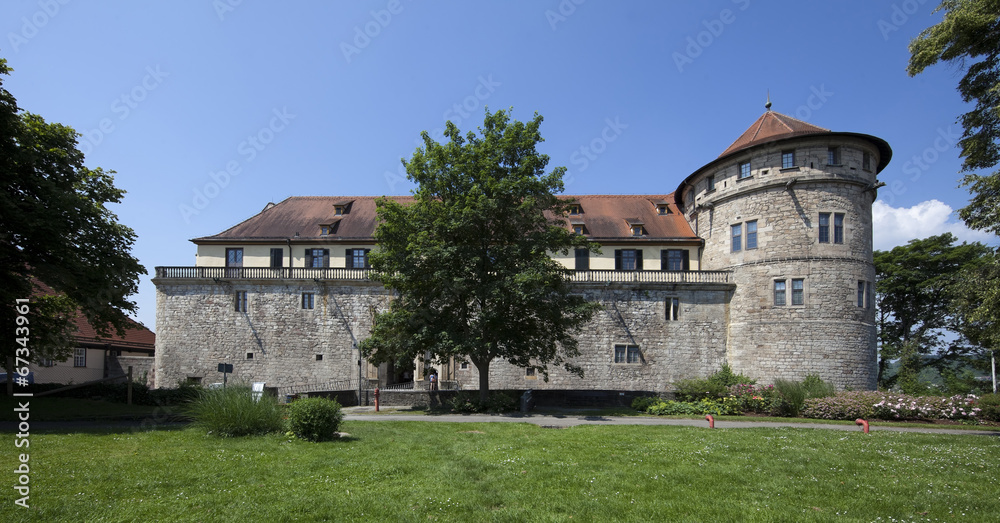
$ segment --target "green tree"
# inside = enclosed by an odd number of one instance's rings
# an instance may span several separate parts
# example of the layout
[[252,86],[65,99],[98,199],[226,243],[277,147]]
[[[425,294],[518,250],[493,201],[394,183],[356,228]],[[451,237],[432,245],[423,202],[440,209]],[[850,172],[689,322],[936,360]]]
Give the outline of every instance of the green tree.
[[[907,245],[895,247],[891,251],[875,251],[877,322],[879,342],[878,381],[880,386],[889,387],[899,381],[900,386],[912,390],[917,386],[917,376],[923,366],[929,365],[939,369],[948,363],[967,355],[971,349],[963,339],[945,336],[945,330],[961,333],[966,326],[965,311],[957,305],[962,271],[982,265],[991,252],[989,248],[979,243],[954,245],[956,238],[949,233],[924,239],[911,240]],[[899,359],[900,371],[890,378],[886,372],[889,362]]]
[[417,149],[409,161],[403,161],[409,179],[417,184],[412,204],[401,204],[383,198],[378,205],[377,249],[372,254],[372,265],[380,281],[398,293],[386,312],[376,315],[371,337],[361,343],[363,353],[373,362],[401,362],[430,354],[435,362],[444,362],[452,357],[470,360],[479,371],[480,399],[488,399],[490,363],[501,358],[516,366],[535,369],[548,378],[548,364],[559,365],[582,376],[582,370],[569,361],[579,353],[575,332],[590,318],[598,306],[573,293],[566,279],[567,271],[550,257],[552,252],[568,253],[570,248],[598,248],[565,227],[566,203],[555,196],[563,190],[564,166],[545,173],[549,158],[536,152],[542,116],[536,114],[530,123],[511,121],[507,111],[487,113],[479,135],[470,131],[464,138],[453,122],[447,122],[444,145],[433,141],[425,131],[422,135],[424,146]]
[[912,77],[942,60],[966,71],[957,88],[965,102],[974,104],[972,109],[959,117],[964,133],[959,141],[965,175],[962,184],[970,187],[973,196],[969,204],[958,212],[970,227],[1000,234],[1000,171],[985,175],[975,174],[975,170],[992,168],[1000,162],[1000,64],[1000,0],[944,0],[935,11],[944,11],[944,17],[940,23],[922,31],[910,44],[911,56],[907,71]]
[[79,310],[102,336],[114,332],[121,335],[129,324],[126,312],[135,312],[137,306],[127,298],[137,291],[138,276],[146,271],[129,252],[136,236],[131,229],[119,223],[107,205],[120,202],[124,192],[113,186],[112,172],[84,167],[84,156],[77,148],[77,134],[72,128],[56,123],[49,123],[37,115],[20,111],[13,95],[3,87],[3,76],[11,71],[0,57],[0,180],[0,289],[0,325],[13,334],[17,314],[16,300],[30,298],[28,320],[27,351],[15,352],[21,345],[5,342],[0,350],[3,365],[10,370],[11,361],[28,353],[31,361],[67,358],[70,353],[74,316]]

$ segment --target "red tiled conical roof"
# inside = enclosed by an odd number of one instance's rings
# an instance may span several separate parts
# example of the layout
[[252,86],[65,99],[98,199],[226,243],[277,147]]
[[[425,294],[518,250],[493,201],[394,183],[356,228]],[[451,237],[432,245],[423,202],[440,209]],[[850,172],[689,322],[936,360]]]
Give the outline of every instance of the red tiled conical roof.
[[720,158],[737,151],[759,144],[795,136],[818,133],[827,133],[831,131],[776,112],[768,110],[759,118],[719,156]]

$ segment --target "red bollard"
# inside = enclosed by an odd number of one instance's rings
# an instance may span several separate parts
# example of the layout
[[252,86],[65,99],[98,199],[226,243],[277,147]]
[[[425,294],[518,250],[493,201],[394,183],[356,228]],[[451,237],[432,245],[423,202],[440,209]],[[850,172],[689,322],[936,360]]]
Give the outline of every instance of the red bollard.
[[866,420],[862,419],[858,418],[860,419],[856,419],[855,423],[862,426],[863,428],[863,432],[866,434],[870,433],[869,432],[869,424]]
[[376,387],[374,391],[374,395],[375,411],[378,412],[380,407],[379,402],[380,391],[378,387]]
[[710,429],[714,429],[714,417],[711,415],[706,415],[705,420],[706,418],[709,422],[709,427]]

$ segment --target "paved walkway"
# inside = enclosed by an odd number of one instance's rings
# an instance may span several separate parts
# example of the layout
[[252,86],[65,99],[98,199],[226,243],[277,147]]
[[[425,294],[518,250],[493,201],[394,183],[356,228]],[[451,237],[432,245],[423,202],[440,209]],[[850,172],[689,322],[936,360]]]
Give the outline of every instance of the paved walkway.
[[[354,421],[413,421],[436,422],[501,422],[530,423],[549,428],[565,428],[582,425],[652,425],[709,427],[708,421],[704,419],[675,419],[646,416],[597,416],[574,414],[571,410],[564,413],[540,414],[412,414],[404,408],[383,407],[379,413],[374,413],[374,407],[344,407],[345,420]],[[715,420],[715,428],[723,429],[742,428],[777,428],[782,427],[852,431],[861,431],[861,426],[835,424],[749,421],[753,419],[747,417],[748,421]],[[987,435],[1000,437],[1000,431],[978,430],[963,430],[926,427],[898,427],[880,426],[876,423],[870,425],[870,431],[920,432],[927,433],[966,435]]]

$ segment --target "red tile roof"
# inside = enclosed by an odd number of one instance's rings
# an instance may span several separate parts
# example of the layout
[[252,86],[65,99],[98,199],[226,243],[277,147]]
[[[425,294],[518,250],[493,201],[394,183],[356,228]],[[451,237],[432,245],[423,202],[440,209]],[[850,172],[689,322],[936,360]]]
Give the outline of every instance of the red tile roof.
[[[320,242],[341,241],[372,241],[377,222],[375,196],[346,197],[340,196],[303,196],[289,198],[275,205],[269,205],[260,213],[218,234],[192,239],[194,243],[269,242],[291,240]],[[644,224],[646,239],[699,240],[673,203],[673,194],[663,195],[598,195],[560,196],[563,200],[577,202],[584,213],[568,217],[576,221],[583,220],[588,235],[596,239],[635,240],[627,220],[639,218]],[[336,228],[327,236],[321,236],[321,226],[336,223]],[[669,215],[658,215],[656,206],[661,203],[668,205]],[[335,215],[334,206],[349,205],[345,214],[339,216]],[[392,196],[393,200],[402,203],[413,202],[411,196]]]
[[742,149],[748,148],[759,144],[807,134],[824,133],[830,133],[829,129],[822,128],[773,111],[768,110],[761,116],[719,156],[720,158]]
[[110,337],[100,337],[94,329],[82,314],[77,313],[74,319],[76,330],[74,334],[74,340],[78,343],[101,345],[115,350],[126,350],[138,348],[145,349],[155,349],[155,334],[140,324],[131,321],[131,326],[126,329],[124,337],[116,336],[112,328]]

